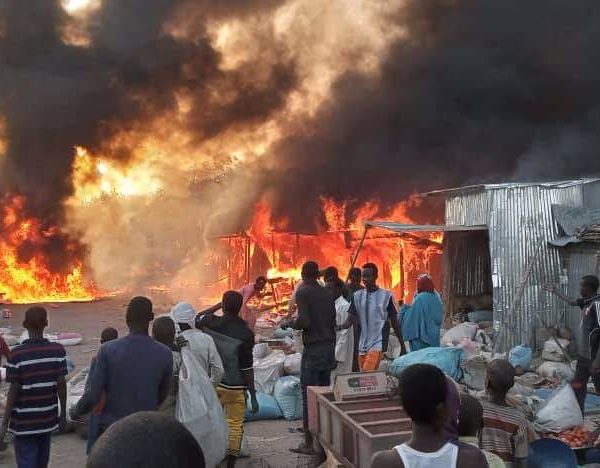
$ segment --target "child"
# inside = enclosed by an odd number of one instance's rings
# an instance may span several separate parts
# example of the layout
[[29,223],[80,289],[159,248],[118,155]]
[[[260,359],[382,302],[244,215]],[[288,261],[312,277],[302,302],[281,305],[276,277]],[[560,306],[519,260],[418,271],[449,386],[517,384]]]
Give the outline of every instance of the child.
[[[460,441],[474,446],[479,448],[481,432],[484,426],[483,411],[483,407],[479,401],[473,396],[465,394],[460,394],[460,407],[458,429]],[[483,451],[490,468],[505,468],[505,464],[501,458],[491,452]]]
[[371,464],[372,468],[435,468],[439,467],[452,468],[461,468],[488,467],[487,462],[483,453],[477,448],[457,442],[449,441],[443,429],[448,421],[448,412],[446,400],[448,391],[446,377],[437,367],[425,364],[416,364],[405,369],[400,378],[400,393],[402,405],[412,422],[412,437],[407,443],[397,446],[392,450],[381,452],[375,455]]
[[[91,361],[83,395],[81,396],[76,405],[71,408],[70,413],[71,420],[76,420],[80,418],[85,414],[90,413],[87,437],[87,442],[86,453],[90,453],[92,447],[98,437],[99,425],[99,415],[104,405],[103,399],[99,404],[94,407],[90,400],[90,376],[95,366],[96,358],[94,357]],[[101,345],[107,342],[114,340],[118,338],[118,331],[111,327],[107,327],[101,332],[100,341]]]
[[[67,372],[65,348],[60,344],[50,342],[43,337],[43,331],[47,324],[47,312],[43,307],[33,306],[26,311],[23,326],[28,331],[29,339],[13,349],[7,365],[7,381],[10,385],[3,424],[0,430],[0,450],[7,449],[4,440],[7,430],[14,434],[14,442],[17,465],[20,468],[46,468],[49,460],[51,432],[59,428],[64,431],[66,423],[66,387],[65,376]],[[59,416],[59,401],[61,411]]]
[[169,317],[159,317],[154,322],[152,328],[152,336],[155,340],[171,349],[173,357],[173,378],[168,395],[164,402],[163,402],[158,410],[171,416],[175,416],[175,408],[178,390],[179,371],[181,366],[182,360],[180,346],[174,345],[176,329],[174,321]]

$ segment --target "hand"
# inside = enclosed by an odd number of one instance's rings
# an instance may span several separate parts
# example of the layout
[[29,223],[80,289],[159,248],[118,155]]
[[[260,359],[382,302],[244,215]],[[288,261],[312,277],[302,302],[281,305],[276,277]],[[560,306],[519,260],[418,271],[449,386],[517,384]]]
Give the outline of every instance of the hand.
[[175,337],[175,345],[178,350],[182,350],[180,349],[189,343],[188,342],[183,336],[179,335]]
[[402,356],[407,354],[407,350],[405,346],[401,346],[401,350],[400,355]]
[[251,413],[254,414],[258,413],[259,409],[259,404],[256,397],[256,394],[252,394],[251,397]]
[[543,289],[548,292],[552,293],[556,293],[558,290],[558,286],[555,284],[549,283],[547,283],[543,285]]

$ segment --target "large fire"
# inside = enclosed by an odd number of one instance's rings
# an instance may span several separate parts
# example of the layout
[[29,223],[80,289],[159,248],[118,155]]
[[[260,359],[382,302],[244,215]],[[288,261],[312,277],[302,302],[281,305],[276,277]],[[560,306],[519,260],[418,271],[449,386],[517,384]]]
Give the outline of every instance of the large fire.
[[46,302],[85,301],[94,299],[98,293],[93,284],[84,279],[82,261],[77,256],[75,243],[68,244],[66,250],[72,257],[64,260],[69,266],[59,273],[49,265],[48,259],[42,252],[43,247],[48,245],[59,234],[56,227],[44,228],[38,219],[25,216],[25,198],[17,196],[6,196],[3,201],[1,212],[2,235],[0,239],[0,294],[3,302],[23,303]]

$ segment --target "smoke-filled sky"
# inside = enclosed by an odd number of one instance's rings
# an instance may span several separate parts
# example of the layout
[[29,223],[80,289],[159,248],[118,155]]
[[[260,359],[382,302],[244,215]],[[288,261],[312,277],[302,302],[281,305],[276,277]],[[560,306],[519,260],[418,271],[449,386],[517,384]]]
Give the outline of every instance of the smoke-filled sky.
[[[468,183],[514,179],[552,179],[592,175],[600,173],[600,4],[595,0],[568,2],[561,0],[255,0],[63,0],[0,0],[0,153],[4,152],[1,189],[25,194],[35,214],[65,223],[87,243],[98,244],[107,221],[132,230],[178,230],[190,235],[214,222],[230,228],[250,212],[254,201],[268,193],[280,213],[288,214],[294,227],[308,224],[322,195],[340,199],[398,201],[415,192]],[[137,172],[160,187],[160,201],[111,202],[92,218],[71,207],[77,191],[72,169],[76,145],[120,168],[137,166]],[[198,198],[193,207],[179,203],[190,196]],[[189,223],[190,212],[203,221]],[[116,251],[103,250],[97,261]]]

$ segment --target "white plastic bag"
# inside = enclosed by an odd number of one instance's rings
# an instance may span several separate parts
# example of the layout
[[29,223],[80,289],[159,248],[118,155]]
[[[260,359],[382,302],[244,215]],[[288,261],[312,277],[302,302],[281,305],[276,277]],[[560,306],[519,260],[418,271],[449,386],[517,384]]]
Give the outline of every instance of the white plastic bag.
[[465,338],[472,340],[475,336],[478,329],[478,324],[474,323],[465,322],[458,325],[445,332],[442,338],[442,345],[446,346],[450,346],[457,345]]
[[179,375],[179,388],[177,399],[175,415],[177,420],[184,424],[196,440],[202,449],[204,455],[206,466],[212,468],[217,466],[226,456],[228,441],[228,427],[217,394],[211,381],[202,368],[196,364],[190,350],[185,347],[182,350],[182,363]]
[[280,350],[275,350],[265,357],[261,359],[254,359],[254,372],[256,391],[264,393],[269,395],[273,395],[275,383],[283,375],[285,358],[285,353]]
[[271,352],[268,344],[266,343],[256,343],[253,349],[253,355],[254,359],[262,359],[266,357]]
[[[544,343],[542,355],[542,359],[546,361],[550,361],[561,362],[564,360],[564,356],[560,348],[556,342],[552,337]],[[560,343],[565,350],[569,345],[569,340],[558,338],[557,339]]]
[[302,353],[294,353],[296,354],[286,355],[284,363],[284,371],[286,375],[300,375],[301,371],[301,363]]
[[571,366],[568,364],[561,362],[546,361],[541,365],[537,369],[536,373],[543,377],[550,378],[558,378],[562,381],[570,382],[574,377],[574,372]]
[[584,421],[577,399],[570,385],[565,385],[548,399],[546,403],[538,412],[535,419],[535,427],[538,432],[548,432],[557,433],[574,427],[583,425]]

